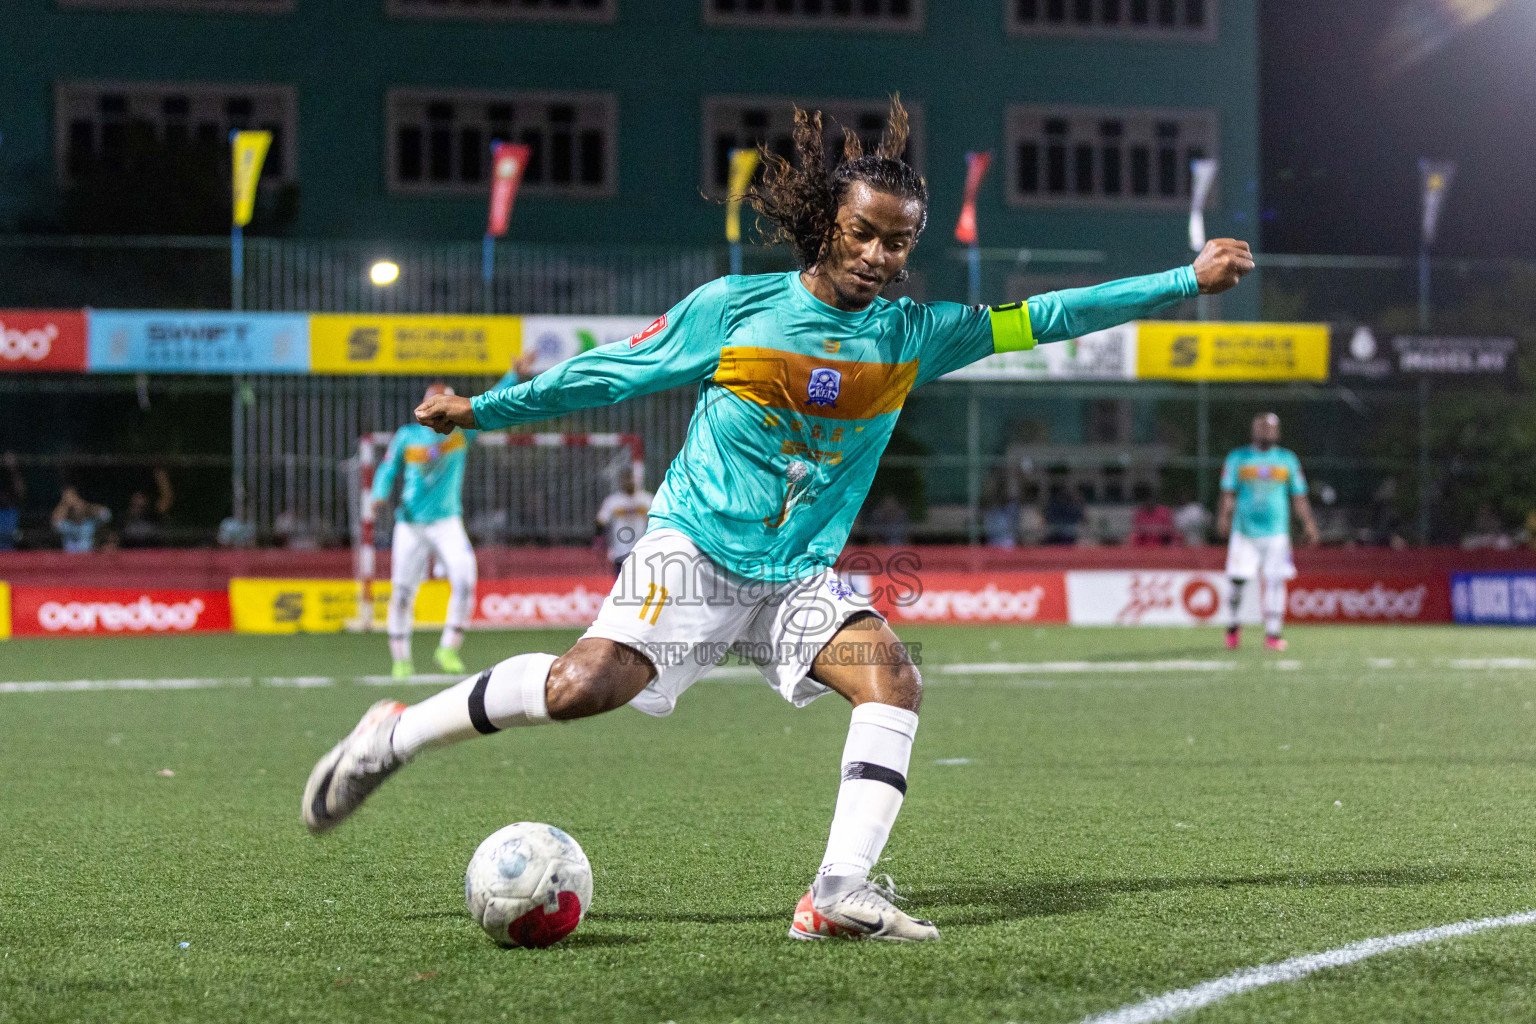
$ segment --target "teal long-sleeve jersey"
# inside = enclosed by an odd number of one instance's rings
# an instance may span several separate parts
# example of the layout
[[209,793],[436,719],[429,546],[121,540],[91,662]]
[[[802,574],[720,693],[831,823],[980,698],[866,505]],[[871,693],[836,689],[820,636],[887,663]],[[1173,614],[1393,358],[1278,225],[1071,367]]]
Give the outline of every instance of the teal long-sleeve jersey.
[[796,273],[724,277],[700,287],[644,331],[629,339],[582,353],[526,383],[477,395],[471,402],[477,427],[489,429],[536,421],[672,387],[698,384],[698,399],[683,447],[671,464],[652,504],[649,528],[676,527],[716,563],[740,576],[772,582],[802,578],[832,564],[846,542],[909,391],[985,356],[1079,336],[1136,319],[1199,292],[1191,266],[1167,272],[1033,297],[1028,302],[993,307],[878,299],[859,313],[840,310],[812,296]]
[[[395,515],[397,521],[413,524],[424,524],[462,515],[462,487],[467,457],[478,430],[455,430],[446,437],[418,423],[402,425],[395,433],[376,471],[371,493],[374,500],[383,501],[390,497],[397,477],[403,475],[401,497]],[[521,377],[514,371],[509,371],[492,390],[518,385]]]

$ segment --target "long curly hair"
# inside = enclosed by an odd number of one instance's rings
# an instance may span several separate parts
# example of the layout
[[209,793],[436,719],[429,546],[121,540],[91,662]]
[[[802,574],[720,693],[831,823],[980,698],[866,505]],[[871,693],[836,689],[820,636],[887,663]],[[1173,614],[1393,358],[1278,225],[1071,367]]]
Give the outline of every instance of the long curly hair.
[[753,183],[741,198],[760,215],[759,232],[768,243],[790,243],[802,269],[810,270],[823,260],[833,238],[837,212],[854,182],[863,182],[873,189],[905,199],[916,199],[922,207],[919,235],[927,221],[928,193],[925,179],[902,160],[910,131],[909,118],[897,95],[892,97],[887,123],[874,153],[865,155],[861,139],[845,125],[843,153],[837,165],[828,170],[822,113],[795,108],[793,133],[794,163],[760,145],[764,170],[760,180]]

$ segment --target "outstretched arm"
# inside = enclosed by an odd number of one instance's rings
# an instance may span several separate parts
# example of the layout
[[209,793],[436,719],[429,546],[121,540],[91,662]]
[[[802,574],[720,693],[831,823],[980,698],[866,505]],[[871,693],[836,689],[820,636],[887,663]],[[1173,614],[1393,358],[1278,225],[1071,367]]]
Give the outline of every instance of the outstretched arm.
[[1063,290],[1029,298],[1028,315],[1034,343],[1038,344],[1075,338],[1149,315],[1162,307],[1201,294],[1218,294],[1236,286],[1240,279],[1255,267],[1248,243],[1229,238],[1209,241],[1192,265],[1157,274],[1120,280],[1088,288]]
[[1247,243],[1221,238],[1208,243],[1192,265],[1156,274],[1119,280],[1092,287],[1053,292],[1003,306],[973,307],[939,302],[916,308],[917,325],[929,333],[916,383],[920,385],[993,354],[1029,350],[1039,344],[1071,339],[1145,317],[1164,307],[1199,294],[1217,294],[1233,287],[1255,266]]
[[442,394],[425,400],[416,410],[417,421],[445,434],[455,427],[490,429],[543,420],[582,409],[614,404],[628,398],[708,379],[717,367],[726,329],[728,284],[723,278],[700,288],[641,333],[626,341],[590,349],[515,387],[487,392],[472,399]]

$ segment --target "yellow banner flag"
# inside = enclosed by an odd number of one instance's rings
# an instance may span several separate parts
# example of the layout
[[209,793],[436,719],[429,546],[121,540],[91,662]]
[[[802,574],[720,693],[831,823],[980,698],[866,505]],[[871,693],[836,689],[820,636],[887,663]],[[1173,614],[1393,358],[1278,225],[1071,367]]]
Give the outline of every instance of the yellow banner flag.
[[257,186],[263,163],[272,142],[272,134],[267,131],[236,131],[231,133],[233,164],[233,225],[243,227],[249,224],[253,215]]
[[731,150],[729,170],[729,192],[726,210],[726,240],[731,243],[739,243],[741,239],[741,216],[742,198],[750,184],[760,160],[758,150],[751,148],[740,148]]

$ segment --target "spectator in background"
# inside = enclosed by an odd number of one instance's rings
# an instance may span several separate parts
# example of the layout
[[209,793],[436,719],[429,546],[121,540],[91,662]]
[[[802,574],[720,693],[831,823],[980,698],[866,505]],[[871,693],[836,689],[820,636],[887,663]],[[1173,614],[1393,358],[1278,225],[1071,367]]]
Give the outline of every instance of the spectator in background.
[[1010,498],[1007,492],[1007,483],[1003,478],[993,479],[989,500],[982,514],[983,531],[987,546],[1000,549],[1014,549],[1018,543],[1018,530],[1020,518],[1020,507],[1017,500]]
[[597,533],[606,537],[606,554],[612,563],[616,577],[621,572],[623,562],[645,532],[648,524],[648,515],[653,499],[651,492],[639,488],[632,468],[626,468],[620,476],[619,488],[605,497],[596,516]]
[[168,513],[174,502],[174,495],[167,471],[162,468],[156,468],[153,473],[157,494],[153,508],[147,495],[142,490],[132,493],[121,527],[121,539],[123,547],[134,548],[145,548],[157,546],[161,541],[161,528],[164,516]]
[[95,548],[97,527],[111,520],[111,513],[104,506],[86,501],[72,485],[64,488],[60,501],[52,513],[53,528],[60,535],[64,552],[72,553],[88,553]]
[[1049,545],[1072,545],[1078,543],[1086,516],[1083,506],[1063,484],[1053,484],[1050,490],[1044,513],[1047,530],[1045,543]]
[[1394,549],[1406,548],[1407,543],[1403,536],[1401,518],[1397,506],[1398,486],[1395,478],[1387,477],[1379,485],[1373,495],[1369,508],[1370,524],[1362,540],[1368,545],[1390,547]]
[[222,548],[254,548],[256,539],[255,525],[241,518],[233,509],[231,514],[223,519],[218,526],[216,544]]
[[1171,546],[1178,540],[1173,511],[1169,507],[1155,500],[1151,487],[1140,483],[1135,489],[1135,496],[1138,504],[1132,515],[1131,532],[1127,542],[1132,546]]
[[1474,521],[1470,532],[1463,537],[1461,547],[1468,550],[1479,549],[1491,549],[1506,550],[1515,546],[1514,538],[1508,533],[1491,505],[1485,504],[1480,508]]
[[893,494],[887,493],[868,514],[866,524],[869,531],[879,543],[891,546],[902,546],[910,542],[910,520],[905,509]]
[[21,507],[24,502],[26,493],[25,481],[20,471],[17,456],[12,452],[6,452],[0,459],[0,469],[5,470],[0,475],[0,550],[15,550],[19,528]]
[[1187,546],[1202,546],[1206,544],[1212,521],[1212,515],[1206,507],[1195,500],[1194,495],[1185,492],[1185,500],[1173,514],[1173,526]]

